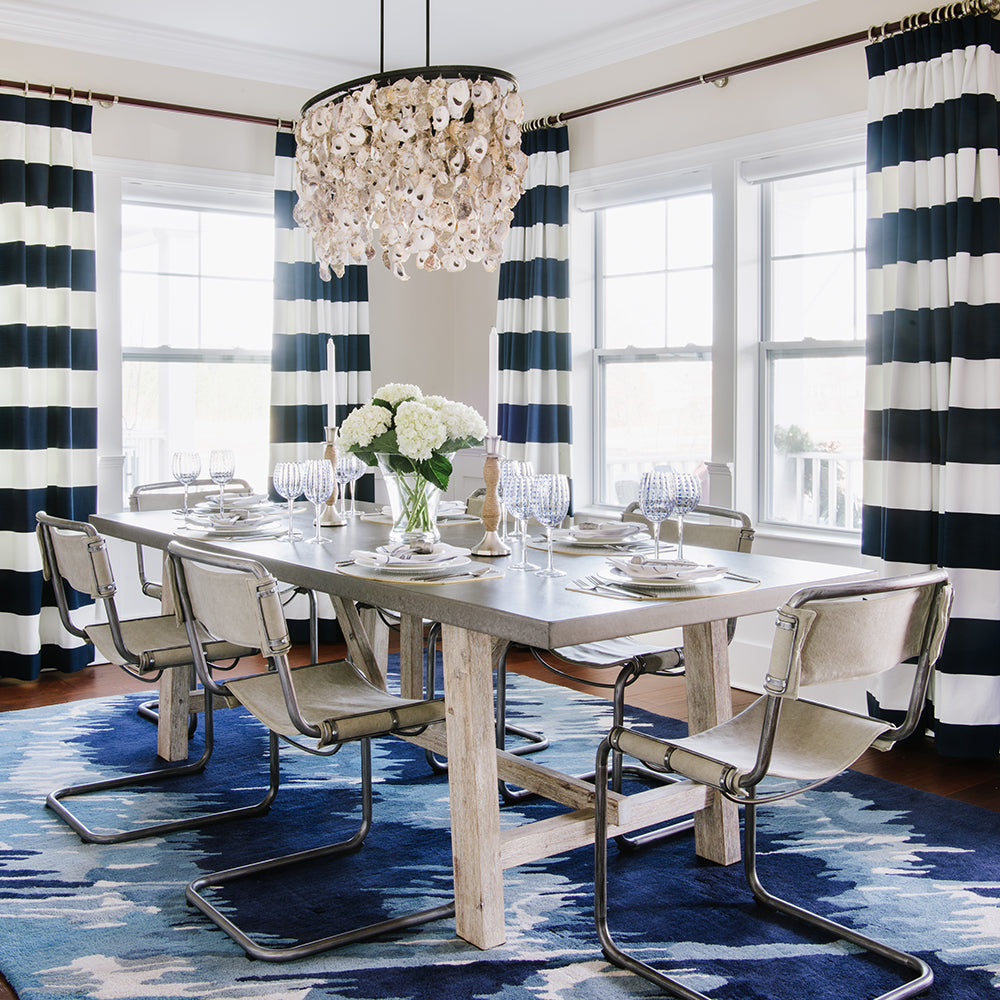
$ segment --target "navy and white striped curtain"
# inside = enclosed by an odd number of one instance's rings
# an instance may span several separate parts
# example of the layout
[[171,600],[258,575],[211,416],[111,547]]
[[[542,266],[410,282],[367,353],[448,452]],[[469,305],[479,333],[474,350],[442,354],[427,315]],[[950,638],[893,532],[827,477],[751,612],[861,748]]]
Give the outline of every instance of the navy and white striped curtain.
[[[297,199],[294,189],[295,139],[291,133],[278,131],[276,141],[274,206],[275,216],[274,329],[272,347],[270,463],[323,458],[326,426],[339,426],[350,411],[371,398],[367,265],[349,265],[343,277],[321,280],[310,234],[295,223],[292,213]],[[302,642],[307,611],[305,598],[299,596],[285,609],[293,639]],[[318,595],[321,620],[321,636],[326,642],[339,638],[325,623],[336,618],[327,595]],[[356,484],[358,499],[374,499],[374,474],[369,474]]]
[[[0,443],[0,676],[34,680],[43,667],[72,672],[90,663],[94,648],[67,634],[60,623],[49,585],[43,585],[40,554],[35,537],[35,512],[43,509],[56,516],[85,521],[96,508],[96,455],[97,441],[95,239],[90,105],[3,93],[0,102]],[[73,595],[74,608],[90,600]]]
[[569,154],[567,126],[524,132],[521,146],[528,159],[524,194],[517,204],[500,269],[497,327],[499,333],[498,428],[505,457],[532,461],[537,472],[570,474],[571,415],[570,392],[571,354],[569,316]]
[[367,264],[347,266],[343,277],[322,281],[308,232],[295,224],[292,214],[297,198],[294,190],[295,138],[290,132],[278,132],[276,139],[275,178],[275,299],[271,394],[271,463],[321,458],[326,426],[339,426],[350,411],[371,398]]
[[[988,15],[964,18],[903,33],[869,46],[868,239],[869,324],[867,354],[863,552],[881,558],[886,574],[934,565],[947,568],[957,591],[953,619],[932,686],[933,730],[938,751],[951,757],[995,756],[1000,750],[1000,275],[1000,88],[1000,24]],[[887,715],[902,708],[891,691],[879,691],[875,699]]]

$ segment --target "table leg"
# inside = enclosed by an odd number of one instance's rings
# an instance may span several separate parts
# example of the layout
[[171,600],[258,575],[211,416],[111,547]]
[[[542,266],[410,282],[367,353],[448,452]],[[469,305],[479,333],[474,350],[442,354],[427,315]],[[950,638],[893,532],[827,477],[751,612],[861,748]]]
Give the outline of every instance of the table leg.
[[497,763],[495,753],[491,637],[444,624],[442,631],[443,668],[445,689],[456,922],[457,934],[479,948],[491,948],[504,943],[503,869],[501,859]]
[[[690,733],[702,731],[729,719],[732,715],[727,633],[725,620],[689,626],[683,628],[687,696]],[[708,807],[695,813],[696,850],[698,855],[721,864],[730,864],[739,860],[741,855],[738,807],[717,792],[712,792]]]
[[422,616],[401,615],[399,633],[400,655],[400,694],[402,698],[423,699],[425,690],[424,667],[424,625]]
[[369,638],[376,664],[384,681],[387,675],[389,627],[376,608],[370,607],[359,608],[359,614],[363,629]]
[[164,760],[170,762],[186,760],[188,756],[188,732],[191,688],[194,682],[193,667],[176,667],[164,671],[159,681],[157,736],[157,754]]

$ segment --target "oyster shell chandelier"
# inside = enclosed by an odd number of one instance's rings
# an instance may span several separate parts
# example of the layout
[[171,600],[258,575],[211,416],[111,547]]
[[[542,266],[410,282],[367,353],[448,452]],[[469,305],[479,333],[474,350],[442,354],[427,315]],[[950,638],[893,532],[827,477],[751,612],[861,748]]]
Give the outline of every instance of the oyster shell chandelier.
[[[422,270],[462,271],[469,262],[481,262],[489,272],[498,266],[515,205],[521,195],[527,160],[520,147],[523,106],[514,77],[504,71],[476,66],[430,66],[429,45],[430,0],[427,0],[427,66],[358,78],[323,92],[307,102],[296,125],[296,221],[312,234],[322,278],[328,281],[331,271],[342,277],[346,264],[375,256],[378,243],[384,265],[403,281],[408,278],[404,265],[413,257]],[[382,48],[384,61],[384,0],[381,9]]]

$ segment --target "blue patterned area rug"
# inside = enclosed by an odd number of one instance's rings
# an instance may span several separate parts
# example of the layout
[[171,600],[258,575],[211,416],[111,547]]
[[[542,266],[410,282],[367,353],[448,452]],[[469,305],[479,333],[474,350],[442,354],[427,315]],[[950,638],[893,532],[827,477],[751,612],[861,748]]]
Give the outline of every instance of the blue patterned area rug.
[[[249,961],[235,943],[184,902],[184,885],[200,873],[345,837],[358,806],[356,747],[324,760],[287,747],[282,751],[283,787],[267,817],[118,846],[85,845],[42,804],[48,789],[121,768],[134,771],[150,766],[156,733],[135,715],[138,695],[0,715],[0,739],[5,776],[0,792],[0,967],[22,1000],[376,1000],[465,1000],[610,1000],[656,996],[652,985],[603,961],[592,925],[592,851],[586,848],[510,871],[506,878],[507,944],[484,953],[455,937],[453,920],[442,920],[398,935],[282,965]],[[936,972],[932,996],[956,1000],[1000,996],[1000,845],[998,815],[852,772],[812,793],[762,811],[762,873],[772,889],[793,899],[818,898],[818,909],[923,956]],[[898,982],[898,975],[842,946],[765,915],[750,899],[739,865],[723,868],[695,859],[688,836],[629,855],[612,854],[612,923],[622,943],[721,1000],[870,997]],[[452,889],[446,780],[430,773],[420,749],[385,739],[375,747],[375,825],[363,849],[345,860],[313,864],[299,877],[226,896],[242,920],[278,935],[327,933],[447,899]],[[127,800],[117,796],[86,808],[94,823],[158,817],[177,810],[246,802],[265,782],[266,741],[257,722],[236,712],[220,711],[216,755],[204,776]],[[561,739],[542,756],[575,770],[592,766],[595,735],[611,724],[607,704],[553,685],[512,676],[511,703]],[[556,807],[538,802],[502,809],[505,824],[551,814]],[[640,721],[677,735],[679,723],[641,715]]]

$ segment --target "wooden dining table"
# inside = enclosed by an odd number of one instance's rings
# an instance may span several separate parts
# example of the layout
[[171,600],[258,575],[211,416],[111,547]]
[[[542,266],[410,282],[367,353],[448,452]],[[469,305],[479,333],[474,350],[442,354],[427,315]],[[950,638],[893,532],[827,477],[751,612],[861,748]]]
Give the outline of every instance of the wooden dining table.
[[[268,539],[190,538],[171,511],[92,515],[91,522],[103,534],[163,550],[174,536],[260,561],[279,581],[330,595],[352,659],[370,669],[384,669],[356,605],[394,610],[400,617],[400,691],[405,697],[423,697],[423,622],[441,622],[446,722],[408,739],[447,756],[457,934],[484,950],[505,942],[503,870],[592,843],[594,785],[533,760],[495,749],[493,672],[501,651],[511,642],[550,650],[585,642],[678,627],[683,630],[690,732],[706,729],[731,717],[731,695],[726,622],[730,618],[772,611],[802,587],[861,579],[872,574],[857,568],[761,555],[685,547],[686,558],[725,566],[754,582],[732,580],[694,589],[675,599],[639,600],[573,589],[572,582],[605,568],[607,555],[556,553],[554,564],[568,575],[553,579],[505,569],[512,557],[474,560],[490,567],[486,577],[405,584],[389,577],[356,575],[356,568],[343,565],[353,550],[371,550],[387,541],[388,525],[357,517],[343,526],[322,529],[326,544]],[[740,859],[737,807],[703,785],[681,782],[608,797],[611,836],[695,813],[695,849],[700,856],[725,865]],[[501,829],[498,777],[564,805],[565,811],[541,820]],[[175,743],[186,741],[189,683],[161,690],[160,727],[174,730]],[[442,525],[442,541],[472,548],[484,533],[481,523]],[[311,517],[302,512],[296,522],[307,538],[313,533]],[[186,753],[186,746],[164,747],[161,739],[160,754]]]

